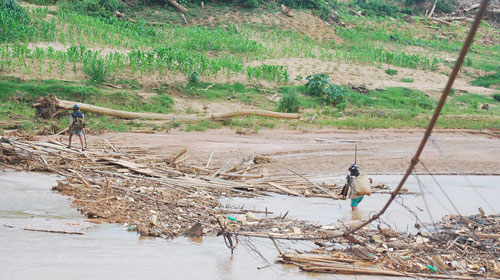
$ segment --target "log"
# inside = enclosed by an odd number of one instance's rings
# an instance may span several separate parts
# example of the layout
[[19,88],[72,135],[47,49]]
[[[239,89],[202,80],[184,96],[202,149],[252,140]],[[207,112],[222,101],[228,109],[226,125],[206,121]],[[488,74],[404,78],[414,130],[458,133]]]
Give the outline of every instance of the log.
[[168,0],[169,3],[183,13],[188,13],[188,10],[184,7],[178,3],[174,0]]
[[430,12],[427,16],[429,18],[431,18],[433,13],[434,13],[435,7],[436,9],[436,5],[438,1],[439,0],[435,0],[435,1]]
[[125,160],[106,157],[103,157],[98,159],[98,161],[104,161],[109,163],[110,164],[118,165],[127,168],[132,171],[143,175],[154,177],[158,177],[154,172],[154,171],[150,169],[145,166],[141,165],[128,161]]
[[184,149],[180,149],[182,150],[180,151],[169,160],[172,162],[174,162],[185,153],[187,152],[187,149],[186,148],[182,148]]
[[291,195],[297,196],[301,196],[300,194],[296,192],[285,187],[273,182],[266,182],[270,185],[274,187]]
[[443,24],[450,25],[452,24],[448,22],[437,18],[429,18],[429,19]]
[[473,18],[461,17],[442,17],[440,18],[439,19],[439,20],[448,21],[462,21],[473,22],[474,20]]
[[282,13],[289,17],[293,17],[294,16],[292,12],[291,13],[290,9],[285,6],[286,5],[281,4],[281,9]]
[[331,273],[346,274],[357,274],[385,276],[408,277],[428,278],[443,279],[462,279],[466,280],[475,278],[467,276],[453,275],[437,274],[415,273],[410,273],[400,272],[389,270],[374,269],[358,267],[352,267],[332,266],[328,265],[326,266],[321,266],[317,264],[312,265],[305,265],[299,266],[300,270],[311,272]]
[[467,12],[471,11],[472,10],[479,8],[480,4],[475,4],[471,5],[469,8],[465,8],[464,11]]
[[212,160],[213,159],[214,151],[211,151],[209,158],[205,166],[206,167],[208,168],[209,167]]
[[[154,113],[144,113],[130,112],[101,107],[83,103],[58,99],[54,96],[52,96],[58,107],[69,110],[72,110],[74,104],[78,103],[81,111],[120,118],[127,119],[143,119],[166,120],[191,121],[205,121],[212,120],[216,121],[228,119],[239,116],[248,116],[250,115],[277,118],[292,119],[299,119],[301,115],[290,113],[281,113],[269,111],[259,110],[238,111],[234,112],[215,114],[206,117],[192,116],[177,116]],[[43,105],[40,103],[35,103],[32,107],[39,107]]]

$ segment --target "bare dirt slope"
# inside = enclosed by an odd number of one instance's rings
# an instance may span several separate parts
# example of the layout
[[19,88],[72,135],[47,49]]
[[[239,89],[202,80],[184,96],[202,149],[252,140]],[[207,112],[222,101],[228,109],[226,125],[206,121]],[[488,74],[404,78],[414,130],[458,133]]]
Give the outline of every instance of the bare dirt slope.
[[[284,59],[268,59],[264,61],[256,61],[249,63],[249,67],[264,64],[281,65],[286,66],[292,79],[294,79],[298,76],[304,78],[310,75],[320,73],[327,73],[335,84],[346,84],[350,83],[356,85],[363,84],[372,89],[392,87],[405,87],[422,91],[430,95],[439,95],[445,86],[448,79],[447,75],[437,72],[404,68],[385,65],[381,67],[332,62],[309,58],[292,58]],[[494,94],[497,90],[476,86],[472,86],[463,78],[458,78],[453,85],[455,89],[471,93],[482,94]],[[398,73],[392,76],[385,73],[386,68],[396,69]],[[413,79],[413,83],[401,82],[402,78]],[[292,80],[295,83],[306,83],[305,79],[300,81]],[[445,72],[452,72],[447,68]]]
[[[344,174],[348,165],[353,162],[354,142],[358,145],[358,163],[368,173],[403,173],[407,169],[410,159],[415,152],[423,134],[424,130],[372,130],[368,131],[324,130],[301,131],[297,130],[263,130],[255,134],[237,135],[234,130],[220,129],[207,132],[184,132],[174,131],[170,134],[106,133],[102,135],[119,147],[135,147],[151,150],[156,154],[168,156],[186,147],[191,160],[196,164],[207,161],[211,151],[215,152],[213,164],[222,165],[231,160],[237,160],[252,154],[259,154],[268,156],[275,160],[275,164],[268,164],[268,171],[288,173],[280,166],[285,166],[303,174],[318,175],[337,175]],[[430,140],[422,156],[422,161],[434,172],[444,174],[458,174],[462,170],[468,174],[491,174],[500,175],[498,168],[500,164],[500,137],[496,134],[487,131],[441,130],[434,132],[431,140],[435,140],[435,146]],[[101,141],[96,138],[90,137],[89,141]]]

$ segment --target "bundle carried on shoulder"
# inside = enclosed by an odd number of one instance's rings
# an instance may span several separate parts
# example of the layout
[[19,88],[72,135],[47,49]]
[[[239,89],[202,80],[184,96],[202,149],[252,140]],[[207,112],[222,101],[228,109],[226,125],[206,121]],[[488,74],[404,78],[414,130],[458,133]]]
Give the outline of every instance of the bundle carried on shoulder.
[[371,190],[369,177],[362,173],[360,175],[356,177],[352,177],[352,183],[351,183],[353,190],[353,195],[357,197],[365,195],[371,195]]

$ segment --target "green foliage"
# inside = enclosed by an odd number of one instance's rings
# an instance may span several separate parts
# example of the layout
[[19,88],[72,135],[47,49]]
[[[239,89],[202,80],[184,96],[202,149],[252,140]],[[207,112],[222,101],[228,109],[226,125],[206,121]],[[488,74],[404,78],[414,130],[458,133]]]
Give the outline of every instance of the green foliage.
[[243,5],[246,7],[250,8],[254,8],[258,6],[259,5],[259,1],[257,0],[243,0]]
[[397,14],[401,12],[400,8],[398,6],[384,2],[383,0],[356,0],[352,3],[361,9],[368,15],[376,16],[380,16],[382,15],[395,17]]
[[247,75],[249,79],[255,78],[258,79],[265,79],[271,81],[283,82],[287,83],[290,77],[287,70],[282,65],[276,66],[278,65],[271,65],[263,64],[256,67],[247,67]]
[[436,11],[439,11],[445,13],[450,13],[454,11],[455,9],[456,0],[444,0],[440,1],[437,1],[436,6]]
[[347,102],[347,92],[345,88],[341,86],[336,85],[332,83],[328,74],[323,73],[321,74],[317,74],[306,77],[308,81],[305,87],[309,90],[305,92],[312,96],[319,96],[324,97],[327,103],[332,105],[336,107],[340,104]]
[[497,88],[500,88],[500,72],[499,72],[485,76],[478,77],[478,78],[471,82],[472,85],[485,87],[489,87],[493,85],[496,85]]
[[399,81],[407,83],[413,83],[414,81],[414,79],[408,78],[403,78]]
[[386,74],[391,75],[397,75],[398,73],[399,72],[395,69],[386,69],[385,72]]
[[299,101],[298,94],[294,92],[288,92],[284,94],[283,94],[280,100],[278,108],[278,111],[283,112],[289,113],[293,113],[298,112],[299,108]]
[[126,7],[124,3],[120,0],[59,0],[58,3],[60,9],[65,10],[72,11],[91,16],[96,16],[105,18],[114,16],[115,11],[123,11]]
[[113,73],[115,66],[111,59],[97,57],[97,55],[86,57],[83,61],[84,67],[84,71],[89,77],[93,81],[101,83],[110,81],[113,77]]
[[35,31],[35,29],[29,25],[30,19],[26,11],[21,7],[18,4],[15,0],[0,0],[0,42],[8,42],[24,40],[32,36]]
[[320,73],[322,74],[316,74],[305,77],[308,82],[306,84],[306,88],[309,90],[306,92],[310,95],[315,96],[321,96],[325,95],[327,90],[330,85],[332,85],[329,75],[324,73]]
[[500,94],[493,94],[492,96],[495,100],[500,102]]
[[24,1],[26,2],[38,5],[52,5],[56,3],[56,0],[28,0]]
[[346,89],[342,86],[334,85],[336,84],[331,84],[326,90],[326,98],[327,102],[331,104],[336,108],[339,104],[346,103],[347,99],[347,93]]
[[200,81],[200,77],[198,72],[197,71],[193,71],[189,73],[189,82],[194,83],[196,83]]

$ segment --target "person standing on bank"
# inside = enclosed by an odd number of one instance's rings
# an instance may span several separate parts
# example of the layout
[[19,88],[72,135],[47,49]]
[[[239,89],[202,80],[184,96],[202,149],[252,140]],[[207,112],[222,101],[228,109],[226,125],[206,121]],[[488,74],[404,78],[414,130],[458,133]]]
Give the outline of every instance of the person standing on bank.
[[70,115],[69,129],[70,133],[69,138],[69,143],[68,148],[71,148],[72,142],[72,136],[75,135],[79,136],[80,141],[83,152],[85,150],[83,142],[83,136],[82,138],[83,133],[84,123],[84,115],[80,112],[78,103],[73,106],[73,111]]
[[348,170],[349,170],[350,174],[346,178],[346,183],[343,188],[341,194],[344,199],[348,198],[351,199],[351,206],[353,212],[357,212],[359,203],[362,201],[365,195],[370,195],[370,184],[372,183],[372,179],[367,177],[366,175],[359,171],[359,168],[357,164],[351,164]]

